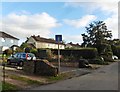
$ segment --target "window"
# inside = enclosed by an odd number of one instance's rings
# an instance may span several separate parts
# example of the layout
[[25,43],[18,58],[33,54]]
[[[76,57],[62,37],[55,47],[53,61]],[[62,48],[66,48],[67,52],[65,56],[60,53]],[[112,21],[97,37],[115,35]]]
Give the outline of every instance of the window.
[[13,40],[11,40],[11,43],[13,43]]
[[2,42],[5,42],[5,38],[2,38]]

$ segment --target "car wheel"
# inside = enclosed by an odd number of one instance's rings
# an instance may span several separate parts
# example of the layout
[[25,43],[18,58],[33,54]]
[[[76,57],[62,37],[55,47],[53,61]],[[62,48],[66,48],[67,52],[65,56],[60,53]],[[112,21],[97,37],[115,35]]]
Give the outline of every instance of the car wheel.
[[10,60],[7,60],[7,65],[11,65],[11,64]]

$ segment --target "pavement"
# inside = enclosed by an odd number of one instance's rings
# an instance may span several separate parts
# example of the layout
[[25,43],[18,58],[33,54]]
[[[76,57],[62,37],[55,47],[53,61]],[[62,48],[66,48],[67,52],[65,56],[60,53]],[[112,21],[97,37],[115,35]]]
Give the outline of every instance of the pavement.
[[[86,74],[82,76],[78,76],[70,79],[65,80],[52,84],[45,85],[34,88],[28,89],[31,90],[118,90],[118,62],[114,62],[116,63],[113,63],[109,65],[102,67],[90,73]],[[83,70],[78,69],[80,70],[74,71],[76,74],[81,73],[79,72]]]

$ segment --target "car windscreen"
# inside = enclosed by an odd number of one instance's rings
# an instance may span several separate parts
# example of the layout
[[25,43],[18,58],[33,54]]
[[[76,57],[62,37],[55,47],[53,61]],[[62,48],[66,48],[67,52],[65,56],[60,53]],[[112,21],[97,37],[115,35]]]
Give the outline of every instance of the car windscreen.
[[24,53],[22,53],[21,56],[21,58],[26,58],[26,54]]

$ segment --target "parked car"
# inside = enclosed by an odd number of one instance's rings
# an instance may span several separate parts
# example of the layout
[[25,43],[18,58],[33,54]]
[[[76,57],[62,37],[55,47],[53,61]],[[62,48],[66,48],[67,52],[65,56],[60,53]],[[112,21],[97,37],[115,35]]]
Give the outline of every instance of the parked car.
[[32,60],[36,60],[36,58],[34,54],[30,53],[26,53],[22,52],[23,53],[17,53],[11,56],[7,59],[7,64],[9,64],[9,65],[13,63],[14,63],[19,66],[23,66],[24,62],[25,61]]
[[118,58],[118,57],[114,55],[113,54],[112,59],[117,60]]

